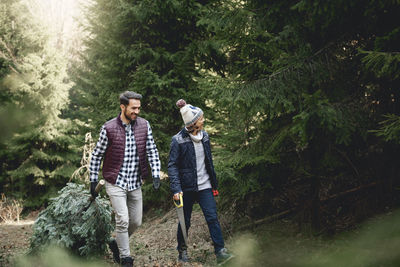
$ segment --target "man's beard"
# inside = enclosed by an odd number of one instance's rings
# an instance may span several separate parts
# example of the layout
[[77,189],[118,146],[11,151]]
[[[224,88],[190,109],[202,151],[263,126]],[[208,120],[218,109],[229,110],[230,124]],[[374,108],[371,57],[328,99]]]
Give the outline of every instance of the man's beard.
[[[131,114],[128,114],[125,110],[124,114],[126,119],[131,123],[134,121],[136,120],[134,119],[132,119],[130,115]],[[137,118],[137,113],[136,116]]]

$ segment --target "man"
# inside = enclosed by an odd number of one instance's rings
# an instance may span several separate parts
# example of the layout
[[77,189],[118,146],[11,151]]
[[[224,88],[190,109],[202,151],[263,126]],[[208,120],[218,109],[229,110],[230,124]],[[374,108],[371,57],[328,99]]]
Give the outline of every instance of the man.
[[91,157],[90,166],[91,195],[96,196],[95,188],[98,182],[98,174],[102,159],[104,158],[102,172],[104,178],[106,182],[105,187],[115,213],[116,228],[115,226],[116,238],[109,244],[114,256],[114,260],[127,267],[133,266],[133,259],[130,254],[129,238],[132,234],[142,223],[142,193],[141,189],[142,181],[149,173],[148,166],[150,162],[153,179],[153,186],[157,191],[160,186],[160,170],[161,166],[158,151],[155,144],[149,122],[138,116],[141,106],[141,95],[130,91],[126,91],[120,95],[120,103],[121,113],[115,118],[105,123],[101,128],[99,139]]
[[[220,225],[217,215],[217,209],[214,194],[217,195],[217,181],[212,158],[209,136],[203,129],[204,119],[203,111],[199,108],[186,103],[182,98],[175,104],[179,107],[185,126],[179,133],[172,137],[168,166],[168,173],[174,200],[179,200],[181,194],[183,198],[183,206],[186,229],[188,231],[190,224],[192,209],[195,202],[198,202],[204,214],[209,230],[218,264],[223,264],[234,257],[224,246],[224,242]],[[186,246],[180,225],[179,223],[177,233],[179,260],[183,262],[189,262]]]

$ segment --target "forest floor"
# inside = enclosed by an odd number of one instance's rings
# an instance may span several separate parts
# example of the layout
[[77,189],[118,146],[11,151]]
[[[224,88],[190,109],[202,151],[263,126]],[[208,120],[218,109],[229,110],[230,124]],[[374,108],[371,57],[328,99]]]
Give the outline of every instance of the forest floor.
[[4,223],[0,224],[0,266],[10,266],[11,262],[14,257],[23,254],[29,247],[29,239],[32,233],[32,226],[34,221],[31,219],[26,219],[28,220],[23,220],[18,223],[8,224]]
[[[304,231],[300,231],[293,221],[283,219],[246,230],[231,232],[232,219],[227,220],[230,216],[220,216],[220,220],[224,233],[227,248],[236,255],[229,266],[338,266],[399,266],[400,260],[396,249],[388,250],[388,247],[397,248],[400,244],[398,221],[400,216],[389,212],[372,219],[374,224],[362,228],[358,227],[348,232],[329,238],[308,234]],[[189,245],[188,252],[191,259],[190,263],[181,264],[177,260],[176,239],[177,217],[174,209],[162,215],[145,218],[143,225],[134,233],[130,240],[132,254],[135,260],[134,266],[167,266],[171,267],[182,266],[206,267],[211,266],[216,266],[216,260],[205,220],[199,208],[195,206],[189,236]],[[65,261],[60,261],[60,256],[55,256],[45,264],[38,264],[28,260],[23,264],[16,265],[14,260],[27,252],[29,245],[29,239],[32,233],[33,218],[29,218],[17,224],[0,224],[0,266],[50,266],[54,267],[73,266],[93,266],[116,267],[112,260],[110,251],[101,261],[88,263],[76,262],[66,265]],[[395,264],[380,265],[371,265],[371,261],[384,257],[384,261]],[[379,244],[384,239],[386,243]]]
[[[130,240],[131,246],[131,251],[134,258],[134,266],[182,266],[177,260],[176,240],[177,218],[175,208],[163,215],[145,219],[142,225],[133,235]],[[30,239],[35,218],[30,216],[18,223],[7,224],[3,223],[0,224],[0,266],[11,266],[15,265],[14,260],[28,252]],[[192,222],[189,235],[190,245],[188,252],[190,253],[191,263],[183,266],[213,266],[216,261],[208,231],[207,225],[200,210],[195,206],[192,217]],[[103,258],[107,266],[119,266],[113,262],[111,251]]]

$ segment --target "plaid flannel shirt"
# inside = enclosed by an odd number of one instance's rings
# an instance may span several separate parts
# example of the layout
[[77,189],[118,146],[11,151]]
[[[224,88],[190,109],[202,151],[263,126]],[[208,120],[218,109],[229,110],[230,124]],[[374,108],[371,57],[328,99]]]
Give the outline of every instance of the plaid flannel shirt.
[[[126,140],[125,151],[123,163],[116,180],[116,185],[129,191],[135,190],[142,185],[142,181],[139,175],[140,171],[139,164],[139,157],[137,151],[134,135],[131,125],[128,125],[123,122],[124,128],[125,126]],[[90,173],[90,181],[95,183],[98,179],[98,174],[103,156],[106,150],[108,143],[107,133],[104,125],[101,129],[99,139],[93,152],[89,167]],[[160,173],[161,165],[157,148],[152,135],[152,131],[148,122],[147,125],[148,129],[147,134],[146,149],[148,160],[150,164],[153,178],[160,178]]]

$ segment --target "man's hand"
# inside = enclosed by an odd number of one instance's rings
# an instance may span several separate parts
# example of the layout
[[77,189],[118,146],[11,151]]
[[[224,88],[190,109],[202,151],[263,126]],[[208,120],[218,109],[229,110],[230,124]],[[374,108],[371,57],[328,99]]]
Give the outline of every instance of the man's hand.
[[96,186],[97,186],[98,182],[91,182],[90,188],[90,192],[93,198],[95,198],[99,195],[98,194],[95,190]]
[[160,178],[153,178],[153,188],[156,190],[158,190],[160,186]]

